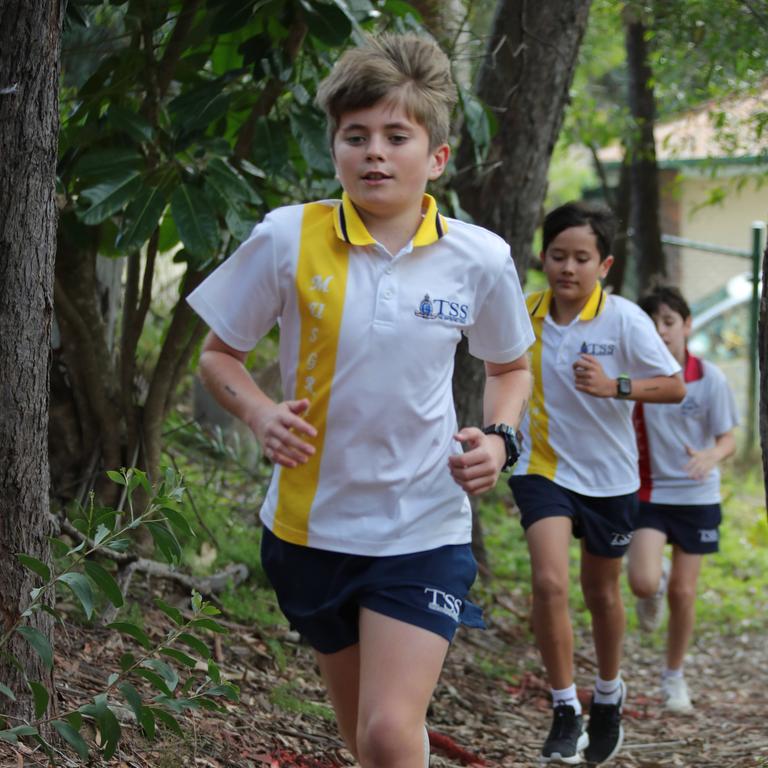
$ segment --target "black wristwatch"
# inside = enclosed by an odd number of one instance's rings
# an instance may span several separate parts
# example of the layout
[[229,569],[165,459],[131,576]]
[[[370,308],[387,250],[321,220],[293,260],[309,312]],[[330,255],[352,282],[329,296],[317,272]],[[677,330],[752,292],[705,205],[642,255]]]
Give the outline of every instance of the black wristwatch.
[[519,450],[515,430],[509,426],[503,423],[489,425],[482,430],[486,434],[495,434],[500,436],[504,441],[506,452],[506,460],[501,469],[505,470],[510,468],[515,464],[519,457]]
[[617,378],[617,398],[624,399],[630,396],[632,392],[632,382],[630,377],[626,374],[620,374]]

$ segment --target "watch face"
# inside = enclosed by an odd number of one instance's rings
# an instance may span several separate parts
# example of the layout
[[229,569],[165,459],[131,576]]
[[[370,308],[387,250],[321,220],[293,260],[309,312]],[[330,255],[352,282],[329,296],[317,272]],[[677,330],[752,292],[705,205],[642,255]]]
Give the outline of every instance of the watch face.
[[623,396],[627,396],[631,394],[631,380],[626,377],[619,377],[618,380],[618,393]]

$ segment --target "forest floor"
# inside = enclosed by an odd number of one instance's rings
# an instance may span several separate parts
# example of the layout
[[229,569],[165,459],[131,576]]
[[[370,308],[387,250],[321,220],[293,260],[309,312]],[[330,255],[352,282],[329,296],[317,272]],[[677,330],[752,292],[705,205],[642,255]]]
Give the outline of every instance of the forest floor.
[[[108,765],[120,768],[168,768],[200,766],[210,768],[329,768],[355,764],[340,742],[310,650],[283,628],[264,629],[229,623],[230,634],[215,639],[215,655],[224,677],[240,685],[240,704],[228,704],[228,714],[198,713],[185,719],[183,739],[163,730],[155,742],[147,742],[127,719],[118,752]],[[768,641],[758,630],[741,634],[731,626],[725,634],[703,633],[691,650],[686,669],[695,704],[692,716],[670,716],[661,711],[657,686],[663,637],[627,634],[624,667],[628,691],[625,713],[625,746],[610,765],[655,768],[662,766],[752,768],[768,766]],[[546,686],[527,623],[527,606],[515,605],[513,595],[497,596],[487,631],[461,629],[452,647],[427,717],[433,753],[431,768],[534,766],[551,721]],[[119,659],[129,642],[109,631],[70,625],[57,633],[58,706],[80,705],[104,688],[107,675],[119,669]],[[589,633],[579,629],[576,658],[580,693],[587,702],[594,671]],[[21,746],[16,748],[0,745],[0,767],[48,766],[44,755]],[[149,636],[161,636],[164,616],[147,604],[143,624]],[[57,764],[67,766],[83,765],[63,756]]]

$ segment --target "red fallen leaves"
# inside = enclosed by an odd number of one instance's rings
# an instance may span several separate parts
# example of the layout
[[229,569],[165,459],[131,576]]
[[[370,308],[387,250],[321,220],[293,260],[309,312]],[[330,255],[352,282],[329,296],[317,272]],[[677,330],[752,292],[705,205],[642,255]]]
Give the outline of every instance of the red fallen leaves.
[[433,731],[428,731],[430,745],[432,749],[439,752],[446,757],[456,760],[467,766],[473,766],[478,767],[486,765],[485,761],[480,757],[458,745],[454,740],[447,736]]

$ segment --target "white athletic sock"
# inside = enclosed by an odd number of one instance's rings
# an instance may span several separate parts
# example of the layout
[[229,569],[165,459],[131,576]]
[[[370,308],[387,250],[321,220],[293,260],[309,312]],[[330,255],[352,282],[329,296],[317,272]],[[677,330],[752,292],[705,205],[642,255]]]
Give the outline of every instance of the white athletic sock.
[[430,747],[428,731],[425,725],[424,727],[424,764],[425,768],[429,768],[430,756]]
[[613,680],[605,681],[597,675],[593,697],[594,702],[600,704],[618,704],[621,697],[621,677],[619,676]]
[[567,705],[573,707],[577,716],[582,714],[582,707],[577,695],[576,685],[574,684],[564,689],[551,689],[553,708],[562,705]]
[[683,668],[681,667],[678,669],[674,669],[665,668],[662,674],[662,679],[677,678],[683,678]]

